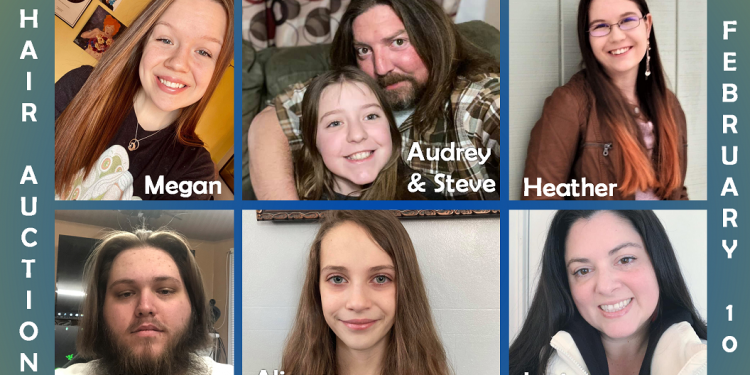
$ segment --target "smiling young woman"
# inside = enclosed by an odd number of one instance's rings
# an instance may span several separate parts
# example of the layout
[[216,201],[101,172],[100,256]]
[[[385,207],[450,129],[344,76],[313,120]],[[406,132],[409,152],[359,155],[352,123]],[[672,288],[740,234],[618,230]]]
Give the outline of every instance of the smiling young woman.
[[[600,184],[617,183],[617,189],[602,199],[632,199],[641,200],[688,199],[684,184],[687,167],[687,135],[685,115],[676,97],[667,87],[656,39],[652,17],[645,0],[581,0],[578,9],[578,41],[585,69],[573,76],[567,84],[556,89],[545,102],[542,116],[533,128],[528,147],[524,176],[533,186],[540,179],[543,184],[559,185],[574,182]],[[534,189],[530,189],[532,193],[522,199],[542,199],[546,196],[533,194]],[[597,199],[590,195],[583,199]]]
[[433,323],[432,315],[413,245],[407,232],[391,211],[358,211],[326,211],[310,250],[305,280],[294,325],[290,332],[283,354],[281,370],[288,374],[351,375],[355,374],[382,375],[388,374],[451,375],[445,352]]
[[604,374],[678,374],[691,375],[706,374],[707,346],[700,341],[707,339],[707,327],[695,308],[667,233],[654,213],[650,211],[568,211],[557,211],[552,220],[542,254],[540,278],[529,310],[520,332],[512,343],[509,352],[510,374],[567,374],[571,375]]
[[[56,83],[55,106],[55,191],[57,199],[184,199],[185,195],[148,193],[146,177],[156,182],[161,176],[167,181],[209,183],[215,180],[214,165],[202,142],[195,133],[195,128],[210,98],[232,57],[233,45],[233,0],[153,0],[142,12],[111,48],[104,54],[95,68],[86,66],[71,71]],[[211,194],[192,194],[191,199],[209,199]]]

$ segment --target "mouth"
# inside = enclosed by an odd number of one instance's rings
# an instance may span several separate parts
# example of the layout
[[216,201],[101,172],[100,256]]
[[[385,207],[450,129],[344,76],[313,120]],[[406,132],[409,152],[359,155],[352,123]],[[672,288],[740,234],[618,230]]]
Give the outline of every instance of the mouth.
[[619,48],[614,50],[608,51],[609,54],[615,56],[619,56],[628,52],[633,48],[632,46],[628,46],[628,47]]
[[373,157],[375,151],[373,150],[366,150],[368,151],[364,151],[356,152],[347,156],[345,156],[346,159],[353,162],[361,162],[365,161]]
[[160,76],[156,76],[157,86],[163,91],[170,94],[175,94],[181,92],[190,87],[190,86],[186,84],[180,80],[172,77]]
[[369,328],[375,324],[379,320],[365,319],[354,319],[352,320],[341,320],[342,323],[347,327],[352,330],[358,331],[365,330]]
[[132,331],[131,333],[136,335],[140,337],[151,337],[156,336],[164,332],[156,326],[152,324],[144,324],[139,326],[136,330]]
[[603,311],[607,313],[616,313],[622,311],[627,308],[630,304],[632,302],[633,298],[628,298],[630,299],[626,299],[614,304],[601,305],[597,306]]
[[401,81],[394,83],[385,87],[386,90],[392,90],[400,87],[406,84],[407,81]]

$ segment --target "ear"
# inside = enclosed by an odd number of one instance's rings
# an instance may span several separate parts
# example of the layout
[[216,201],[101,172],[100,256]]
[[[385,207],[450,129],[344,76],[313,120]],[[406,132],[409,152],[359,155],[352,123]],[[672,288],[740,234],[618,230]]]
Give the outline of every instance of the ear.
[[650,38],[652,23],[652,16],[650,13],[646,15],[646,19],[644,21],[647,30],[647,34]]

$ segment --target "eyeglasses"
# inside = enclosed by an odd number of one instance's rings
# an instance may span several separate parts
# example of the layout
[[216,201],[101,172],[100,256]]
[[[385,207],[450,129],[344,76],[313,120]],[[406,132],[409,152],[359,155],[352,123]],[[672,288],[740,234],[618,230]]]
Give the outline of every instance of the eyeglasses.
[[602,23],[598,23],[591,26],[587,32],[594,37],[601,37],[610,34],[612,27],[616,25],[623,31],[631,30],[639,26],[642,19],[647,19],[645,18],[649,15],[647,14],[642,17],[638,17],[632,16],[624,18],[617,23],[613,24]]

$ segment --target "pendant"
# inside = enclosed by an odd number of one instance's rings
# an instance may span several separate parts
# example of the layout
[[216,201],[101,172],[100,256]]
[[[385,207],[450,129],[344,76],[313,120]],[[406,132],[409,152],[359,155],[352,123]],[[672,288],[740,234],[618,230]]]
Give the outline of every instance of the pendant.
[[139,146],[139,142],[138,140],[134,138],[129,142],[128,149],[129,151],[133,151],[137,150]]

